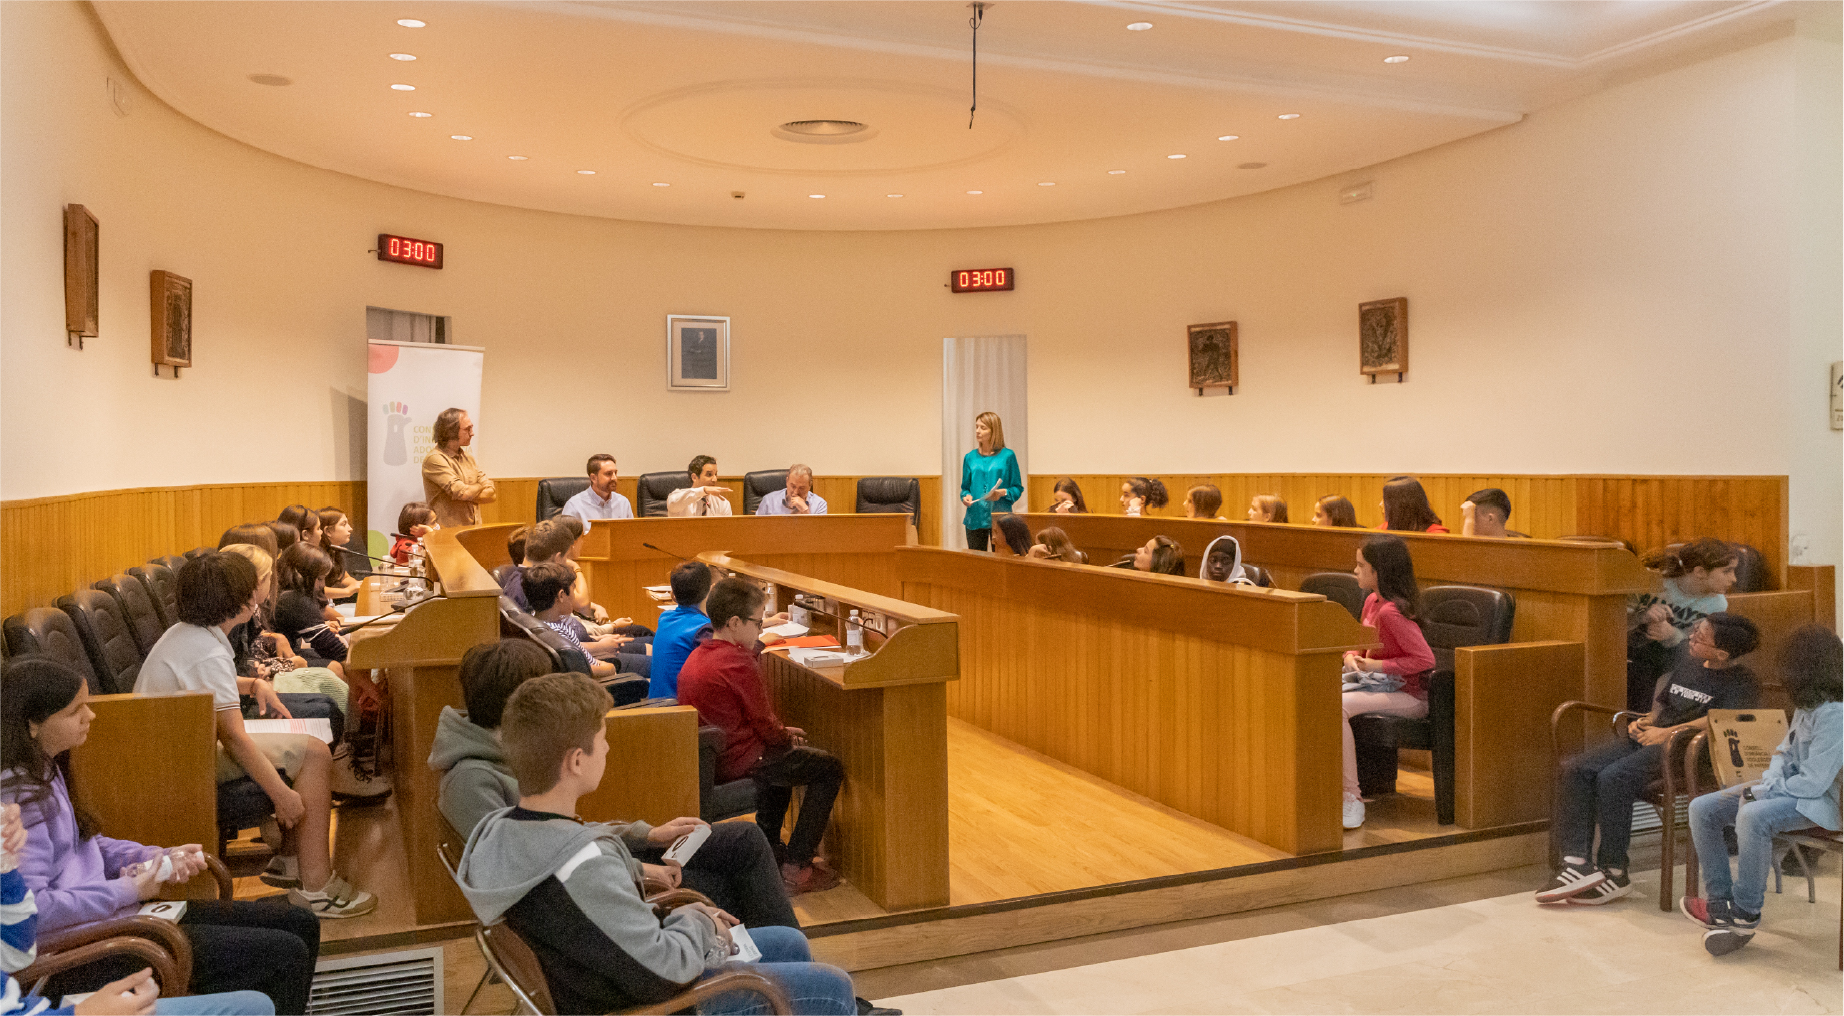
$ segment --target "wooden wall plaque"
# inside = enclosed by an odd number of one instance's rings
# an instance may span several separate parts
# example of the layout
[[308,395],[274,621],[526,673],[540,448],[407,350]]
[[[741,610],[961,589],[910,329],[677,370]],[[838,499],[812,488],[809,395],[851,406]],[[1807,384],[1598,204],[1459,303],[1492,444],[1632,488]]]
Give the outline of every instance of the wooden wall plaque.
[[192,333],[191,328],[192,284],[191,280],[163,270],[150,271],[151,355],[157,377],[162,366],[174,368],[173,376],[178,377],[178,368],[192,366]]
[[99,223],[81,204],[70,204],[64,208],[65,242],[65,296],[68,340],[81,348],[83,338],[98,336],[99,277]]

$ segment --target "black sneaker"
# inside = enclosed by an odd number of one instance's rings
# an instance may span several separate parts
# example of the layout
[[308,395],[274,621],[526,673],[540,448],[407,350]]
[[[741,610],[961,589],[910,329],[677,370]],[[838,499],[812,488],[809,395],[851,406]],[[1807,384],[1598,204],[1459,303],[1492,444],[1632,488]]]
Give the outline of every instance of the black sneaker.
[[880,1007],[861,997],[856,997],[855,1002],[858,1016],[903,1016],[902,1010]]
[[1565,865],[1545,888],[1536,893],[1536,900],[1539,904],[1564,903],[1575,895],[1588,891],[1605,881],[1607,876],[1600,870],[1584,866]]
[[1601,905],[1630,894],[1633,890],[1629,879],[1625,874],[1615,875],[1602,868],[1602,879],[1585,890],[1567,898],[1566,903],[1580,905]]

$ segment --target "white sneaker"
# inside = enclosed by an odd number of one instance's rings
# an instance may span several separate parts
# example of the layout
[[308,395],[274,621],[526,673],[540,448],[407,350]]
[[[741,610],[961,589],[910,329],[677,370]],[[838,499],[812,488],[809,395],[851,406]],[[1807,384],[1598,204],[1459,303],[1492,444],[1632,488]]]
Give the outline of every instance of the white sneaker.
[[323,919],[338,919],[362,916],[375,910],[377,902],[373,895],[356,889],[335,873],[319,891],[310,892],[298,888],[288,891],[288,899],[291,904],[308,910]]
[[1357,798],[1348,796],[1344,798],[1342,812],[1342,824],[1344,829],[1348,830],[1360,828],[1364,823],[1366,815],[1366,810],[1364,802]]
[[329,778],[330,790],[333,797],[342,803],[368,804],[381,802],[392,793],[393,787],[390,777],[385,773],[368,774],[357,764],[350,744],[343,744],[334,752]]

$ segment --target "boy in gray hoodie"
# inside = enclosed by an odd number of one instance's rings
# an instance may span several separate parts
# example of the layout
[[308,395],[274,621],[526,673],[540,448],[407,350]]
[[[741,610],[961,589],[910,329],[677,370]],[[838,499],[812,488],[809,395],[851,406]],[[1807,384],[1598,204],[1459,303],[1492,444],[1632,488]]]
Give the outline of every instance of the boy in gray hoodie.
[[[612,702],[606,692],[583,674],[551,674],[522,683],[507,702],[498,738],[522,794],[517,805],[487,814],[470,836],[457,873],[462,890],[481,923],[504,920],[536,953],[560,1013],[604,1012],[661,1002],[725,963],[734,952],[730,929],[737,919],[714,907],[689,903],[658,919],[637,890],[642,870],[614,826],[584,822],[573,815],[578,799],[598,787],[606,767],[608,750],[604,717]],[[762,959],[753,969],[782,983],[799,1013],[848,1014],[856,1011],[849,976],[836,968],[811,962],[804,935],[790,927],[750,929]],[[739,992],[700,1008],[706,1012],[744,1012],[759,1000]]]
[[[470,648],[461,662],[460,676],[467,713],[445,706],[440,716],[428,765],[441,773],[437,809],[464,838],[485,816],[518,803],[518,784],[507,763],[498,732],[509,696],[524,682],[550,672],[549,657],[532,642],[521,640],[507,640]],[[644,822],[612,823],[611,827],[650,877],[700,892],[753,928],[771,925],[799,927],[770,844],[753,822],[734,822],[712,825],[710,835],[683,869],[663,863],[661,856],[675,840],[705,822],[684,816],[657,827]]]

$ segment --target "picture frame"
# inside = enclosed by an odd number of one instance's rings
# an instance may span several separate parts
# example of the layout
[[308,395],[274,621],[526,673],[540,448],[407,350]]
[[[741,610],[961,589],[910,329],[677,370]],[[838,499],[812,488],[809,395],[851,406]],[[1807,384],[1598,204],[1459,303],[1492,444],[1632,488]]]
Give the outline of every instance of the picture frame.
[[730,317],[724,316],[667,315],[667,386],[670,391],[727,392],[730,386]]
[[161,367],[172,368],[172,377],[177,378],[179,369],[192,367],[192,309],[193,287],[192,280],[164,270],[150,271],[151,353],[155,376],[161,376]]
[[1187,325],[1188,386],[1201,396],[1207,389],[1222,388],[1233,394],[1239,381],[1239,342],[1237,321]]
[[1369,377],[1371,383],[1376,383],[1379,375],[1395,375],[1398,382],[1405,378],[1408,362],[1408,299],[1403,297],[1361,303],[1359,309],[1359,333],[1360,373]]
[[64,281],[67,327],[67,343],[81,349],[85,337],[96,337],[99,333],[99,221],[81,204],[71,204],[64,207],[65,245],[65,266]]

